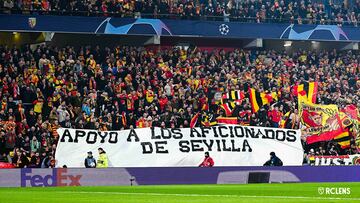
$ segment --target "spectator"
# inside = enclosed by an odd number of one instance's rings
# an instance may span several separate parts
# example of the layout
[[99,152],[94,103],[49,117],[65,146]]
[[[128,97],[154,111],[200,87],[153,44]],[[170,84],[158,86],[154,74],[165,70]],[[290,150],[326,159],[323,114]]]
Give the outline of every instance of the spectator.
[[39,152],[31,152],[30,156],[30,160],[29,167],[32,168],[41,168],[41,160]]
[[[167,1],[163,0],[155,1],[146,1],[142,0],[136,1],[109,1],[105,0],[91,1],[50,1],[46,0],[30,1],[24,1],[4,0],[2,6],[3,13],[20,12],[25,14],[29,13],[40,14],[65,15],[102,16],[115,16],[119,17],[128,16],[138,18],[142,16],[149,18],[164,18],[191,19],[195,20],[201,18],[201,19],[216,20],[228,22],[231,20],[236,20],[261,23],[266,22],[277,22],[317,24],[336,24],[340,26],[345,24],[356,26],[360,12],[360,4],[352,1],[352,5],[345,9],[340,5],[332,3],[325,7],[324,3],[318,2],[306,2],[299,0],[289,2],[279,1],[264,1],[260,0],[242,1],[227,0],[218,2],[214,1]],[[93,64],[85,63],[86,68],[90,65],[93,69]]]
[[99,157],[97,163],[97,168],[107,168],[108,166],[108,158],[106,152],[101,148],[98,149],[99,155]]
[[209,156],[209,152],[205,152],[205,157],[201,164],[200,163],[199,167],[212,167],[214,166],[214,162],[212,158]]
[[40,147],[40,142],[38,141],[36,136],[33,136],[32,141],[31,139],[30,144],[31,152],[34,152],[35,153],[39,151]]
[[281,121],[282,113],[280,112],[278,107],[270,107],[272,108],[269,112],[268,116],[270,119],[272,123],[272,127],[278,128],[279,126],[279,122]]
[[42,161],[43,159],[41,166],[41,168],[53,168],[55,167],[55,163],[56,163],[55,159],[52,155],[48,155],[48,153],[43,153],[43,157]]
[[88,155],[85,159],[85,163],[84,164],[86,168],[96,168],[96,161],[94,157],[93,156],[91,150],[90,152],[89,150]]
[[11,0],[5,0],[3,3],[3,8],[4,8],[6,13],[11,13],[11,11],[14,7],[14,2]]
[[21,150],[18,150],[15,155],[12,161],[13,161],[13,163],[17,166],[15,167],[22,168],[26,168],[29,164],[29,160],[27,156],[26,157],[26,152]]
[[269,160],[263,164],[265,165],[263,166],[282,166],[283,164],[283,163],[280,158],[277,157],[275,153],[276,152],[271,152],[270,155],[270,160]]

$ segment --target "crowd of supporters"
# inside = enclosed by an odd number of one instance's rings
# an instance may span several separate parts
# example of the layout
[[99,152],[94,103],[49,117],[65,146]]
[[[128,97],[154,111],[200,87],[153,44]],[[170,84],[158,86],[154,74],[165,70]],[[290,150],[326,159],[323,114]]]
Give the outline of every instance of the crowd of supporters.
[[341,4],[335,4],[330,1],[322,1],[300,0],[293,1],[285,0],[148,0],[63,0],[3,0],[1,5],[3,13],[23,13],[59,15],[107,16],[145,17],[159,18],[192,19],[197,19],[256,22],[286,22],[302,24],[323,24],[352,25],[357,26],[360,16],[360,1],[355,1],[350,4],[346,1]]
[[[219,95],[234,90],[241,90],[245,97],[233,110],[231,116],[237,117],[240,124],[245,125],[278,127],[286,113],[290,114],[283,126],[287,128],[299,128],[299,118],[296,99],[291,93],[290,87],[298,82],[311,81],[319,81],[319,91],[317,97],[317,104],[336,104],[341,108],[348,104],[359,105],[360,95],[360,53],[352,51],[325,51],[318,53],[299,50],[291,54],[272,51],[255,51],[239,49],[231,50],[202,50],[198,48],[151,48],[118,46],[109,48],[91,47],[56,47],[41,45],[34,49],[27,46],[20,49],[14,47],[0,46],[0,121],[1,126],[0,137],[0,160],[11,161],[19,166],[48,167],[55,164],[54,154],[58,137],[56,130],[60,127],[105,130],[116,130],[154,126],[171,128],[189,127],[192,118],[199,112],[199,121],[195,126],[208,125],[214,117],[225,116],[224,108],[220,108]],[[261,107],[257,113],[252,113],[248,92],[249,87],[262,92],[277,91],[281,93],[278,100]],[[313,148],[313,153],[326,154],[335,154],[357,153],[356,148],[353,144],[350,149],[342,150],[333,142],[321,142],[311,146],[304,146],[306,152]],[[32,158],[28,163],[26,157]]]

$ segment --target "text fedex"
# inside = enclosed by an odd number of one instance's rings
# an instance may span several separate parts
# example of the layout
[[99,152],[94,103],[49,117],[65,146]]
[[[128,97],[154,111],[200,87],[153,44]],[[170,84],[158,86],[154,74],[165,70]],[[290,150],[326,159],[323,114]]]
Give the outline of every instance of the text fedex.
[[25,169],[21,169],[21,187],[42,187],[63,186],[81,186],[80,182],[82,175],[80,175],[68,174],[68,173],[67,169],[63,168],[54,169],[52,170],[52,174],[44,175],[40,175],[36,173],[32,173],[32,169],[30,168],[23,168]]

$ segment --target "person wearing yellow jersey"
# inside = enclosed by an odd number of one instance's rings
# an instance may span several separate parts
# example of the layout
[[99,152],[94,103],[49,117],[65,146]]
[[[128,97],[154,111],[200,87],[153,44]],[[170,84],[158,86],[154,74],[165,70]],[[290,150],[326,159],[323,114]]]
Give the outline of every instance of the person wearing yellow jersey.
[[181,61],[185,61],[187,57],[187,51],[185,49],[181,49],[180,52],[180,59]]
[[200,81],[199,76],[197,76],[195,80],[193,82],[193,89],[196,90],[198,89],[201,84],[201,79]]
[[145,119],[143,117],[139,117],[141,118],[137,120],[136,123],[136,127],[139,128],[144,128],[145,124]]
[[304,54],[299,57],[299,61],[301,61],[303,63],[307,61],[307,56],[308,55]]
[[39,97],[38,99],[33,102],[34,106],[34,112],[38,114],[41,114],[42,113],[42,109],[43,107],[44,101],[42,97]]
[[39,81],[39,77],[34,73],[30,75],[30,79],[31,77],[30,82],[31,82],[35,84],[37,86]]
[[145,89],[146,101],[151,104],[153,102],[155,95],[153,91],[152,92],[151,87],[150,85],[146,91]]
[[65,83],[65,80],[60,76],[58,76],[54,81],[55,85],[57,88],[61,88]]
[[51,61],[49,64],[49,69],[47,73],[49,72],[54,73],[56,69],[54,62],[55,61]]
[[75,86],[73,81],[73,77],[70,77],[69,81],[66,82],[66,88],[69,92],[70,91],[74,90],[74,86]]
[[90,68],[95,69],[96,65],[96,61],[94,59],[92,53],[89,57],[89,58],[86,59],[86,65],[92,67]]
[[132,78],[131,74],[127,74],[127,75],[124,80],[126,81],[124,82],[128,85],[130,85],[132,82]]
[[108,166],[108,157],[106,153],[103,149],[104,148],[98,148],[99,157],[98,158],[97,164],[97,168],[107,168]]
[[8,105],[7,101],[8,100],[4,97],[1,103],[1,110],[4,110],[4,112],[7,108],[7,103]]
[[315,165],[315,158],[316,160],[314,149],[310,149],[308,157],[307,156],[310,165]]

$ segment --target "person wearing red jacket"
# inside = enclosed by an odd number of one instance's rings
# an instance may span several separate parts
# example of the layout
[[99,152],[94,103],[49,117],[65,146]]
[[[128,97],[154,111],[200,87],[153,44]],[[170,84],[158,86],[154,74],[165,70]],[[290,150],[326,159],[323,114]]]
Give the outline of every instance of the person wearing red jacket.
[[279,126],[279,124],[281,120],[282,114],[279,110],[278,107],[273,108],[271,111],[268,112],[268,116],[270,119],[272,123],[272,127],[278,128]]
[[203,161],[199,166],[200,167],[212,167],[214,166],[214,162],[213,159],[209,156],[209,152],[205,152],[205,157]]
[[160,99],[159,98],[159,103],[161,111],[163,111],[165,107],[168,103],[168,99],[165,95],[164,93]]

